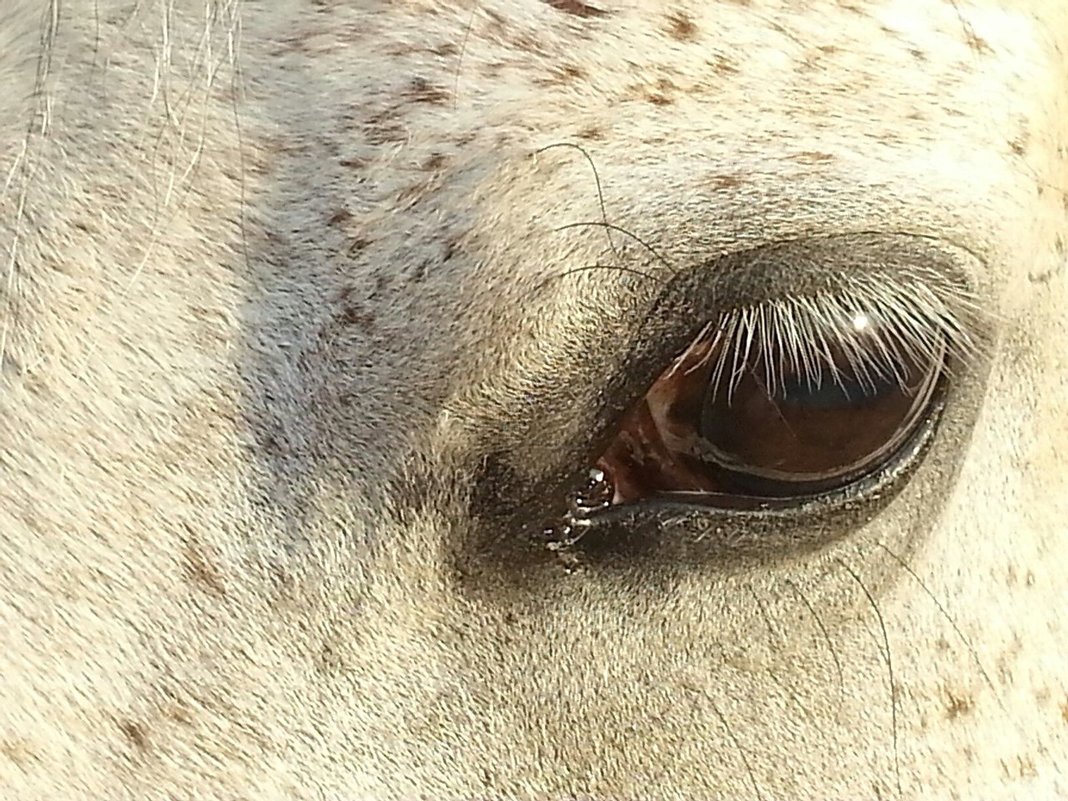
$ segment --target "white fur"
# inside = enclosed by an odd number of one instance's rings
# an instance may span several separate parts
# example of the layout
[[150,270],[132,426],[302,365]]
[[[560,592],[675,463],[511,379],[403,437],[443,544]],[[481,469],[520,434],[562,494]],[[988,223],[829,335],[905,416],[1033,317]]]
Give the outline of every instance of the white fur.
[[[482,0],[0,1],[0,796],[6,799],[939,798],[1028,799],[1068,797],[1068,661],[1063,613],[1068,595],[1068,321],[1068,13],[1062,0],[982,0],[838,3]],[[841,537],[809,524],[822,548],[740,564],[631,562],[567,572],[553,558],[497,563],[498,545],[518,541],[518,522],[477,505],[494,453],[522,486],[534,486],[592,423],[591,399],[622,358],[611,343],[632,330],[650,284],[586,265],[626,266],[656,279],[767,243],[862,232],[931,238],[956,254],[984,311],[987,370],[964,371],[945,425],[908,486]],[[577,223],[609,220],[635,238]]]

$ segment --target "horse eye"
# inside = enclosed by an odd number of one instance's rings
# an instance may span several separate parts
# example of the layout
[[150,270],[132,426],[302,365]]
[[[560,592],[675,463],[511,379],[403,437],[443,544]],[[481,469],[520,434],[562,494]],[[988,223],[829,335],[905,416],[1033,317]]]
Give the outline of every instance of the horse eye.
[[947,349],[944,336],[933,331],[901,330],[901,321],[839,307],[834,314],[776,317],[762,308],[726,315],[705,331],[653,384],[642,399],[626,413],[613,438],[598,459],[583,498],[586,510],[685,493],[685,502],[725,508],[741,508],[769,501],[782,503],[840,490],[889,465],[939,406]]

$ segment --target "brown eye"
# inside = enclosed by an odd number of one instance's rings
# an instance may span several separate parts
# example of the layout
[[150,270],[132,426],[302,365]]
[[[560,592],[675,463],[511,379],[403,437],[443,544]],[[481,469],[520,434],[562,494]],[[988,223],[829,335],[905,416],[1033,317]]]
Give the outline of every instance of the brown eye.
[[614,438],[596,462],[598,483],[589,490],[606,505],[628,503],[685,492],[687,502],[727,508],[750,505],[757,499],[797,499],[838,490],[882,468],[898,454],[938,405],[947,349],[942,332],[874,311],[836,303],[753,308],[729,314],[710,327],[657,379],[643,398],[627,413]]

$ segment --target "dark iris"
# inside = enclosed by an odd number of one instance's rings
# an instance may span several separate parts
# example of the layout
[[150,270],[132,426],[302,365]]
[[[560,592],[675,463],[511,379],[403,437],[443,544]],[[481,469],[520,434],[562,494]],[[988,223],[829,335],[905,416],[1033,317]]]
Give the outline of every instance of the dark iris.
[[736,341],[728,337],[694,345],[650,387],[643,399],[626,415],[615,437],[596,462],[614,492],[612,503],[625,503],[673,493],[686,493],[689,502],[733,505],[745,498],[802,498],[844,487],[890,463],[931,414],[942,382],[946,347],[924,349],[930,355],[906,356],[885,345],[901,339],[892,332],[880,339],[885,322],[871,315],[860,329],[846,319],[840,327],[822,334],[820,346],[801,355],[783,351],[781,344],[770,341],[771,353],[746,345],[744,368],[735,370]]
[[828,489],[850,481],[890,453],[910,431],[928,402],[940,365],[897,364],[903,382],[888,371],[859,370],[838,353],[834,375],[826,368],[815,382],[810,376],[786,373],[772,389],[761,372],[753,369],[742,376],[735,387],[708,386],[698,432],[707,447],[702,454],[703,460],[729,472],[728,482],[761,494],[782,495],[804,490]]

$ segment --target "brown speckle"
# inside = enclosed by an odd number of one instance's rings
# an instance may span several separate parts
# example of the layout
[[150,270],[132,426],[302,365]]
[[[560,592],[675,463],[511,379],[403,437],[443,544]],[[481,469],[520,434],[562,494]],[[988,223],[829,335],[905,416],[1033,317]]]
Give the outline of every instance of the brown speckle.
[[440,170],[445,164],[447,160],[446,156],[441,153],[433,153],[422,165],[422,170],[431,172]]
[[965,35],[967,44],[974,50],[979,53],[989,53],[993,52],[991,47],[987,41],[974,32],[970,25],[965,25]]
[[363,250],[370,245],[371,240],[363,237],[356,237],[351,243],[348,249],[349,256],[350,255]]
[[320,672],[326,674],[335,674],[344,669],[345,664],[341,655],[335,647],[329,643],[324,643],[314,661],[316,669]]
[[953,720],[972,711],[974,707],[974,701],[970,696],[966,695],[958,696],[949,690],[945,690],[946,701],[945,710],[947,719]]
[[145,751],[148,747],[148,743],[147,734],[144,727],[140,724],[129,720],[119,721],[119,727],[125,737],[140,751]]
[[1037,771],[1033,759],[1027,755],[1020,755],[1012,759],[1000,761],[1005,777],[1011,779],[1026,779],[1037,777]]
[[605,16],[607,12],[601,9],[579,0],[542,0],[549,6],[559,11],[581,18],[592,18]]
[[567,85],[581,79],[585,78],[585,71],[580,67],[573,64],[554,65],[549,72],[548,77],[536,79],[535,83],[540,86]]
[[602,129],[596,126],[590,126],[580,131],[577,135],[578,138],[595,141],[599,140],[603,140],[605,135]]
[[221,597],[225,595],[226,591],[221,572],[210,558],[204,545],[194,537],[184,543],[183,552],[185,572],[190,579],[208,593],[216,597]]
[[832,154],[814,151],[802,151],[787,157],[792,160],[806,163],[821,162],[827,162],[836,159]]
[[430,82],[423,77],[415,77],[411,82],[404,94],[407,99],[419,103],[428,103],[438,105],[446,103],[451,95],[447,90]]
[[340,321],[343,325],[350,326],[354,326],[366,333],[372,331],[375,326],[375,318],[374,314],[360,307],[354,305],[344,307],[340,317]]
[[357,158],[347,158],[339,160],[340,166],[353,169],[361,169],[367,166],[364,160]]
[[739,73],[739,69],[735,63],[724,55],[717,55],[715,58],[707,62],[715,72],[721,75],[731,75]]
[[693,41],[696,37],[698,30],[697,26],[689,16],[680,12],[676,12],[668,16],[668,33],[675,39],[679,41]]
[[1061,718],[1064,723],[1068,726],[1068,696],[1065,700],[1060,707]]
[[724,174],[717,175],[710,179],[709,183],[712,188],[717,190],[730,189],[740,186],[744,183],[743,179],[736,175]]
[[192,715],[186,708],[174,702],[165,705],[161,711],[164,717],[170,720],[183,725],[192,725]]
[[398,124],[372,124],[367,126],[366,131],[367,143],[373,145],[382,145],[404,141],[406,137],[404,128]]
[[21,739],[11,740],[0,741],[0,755],[2,755],[19,767],[25,767],[29,762],[38,760],[38,757],[30,747],[28,741]]
[[655,90],[645,93],[645,99],[649,102],[661,106],[673,104],[674,100],[671,95],[677,88],[670,80],[661,78],[657,81]]

